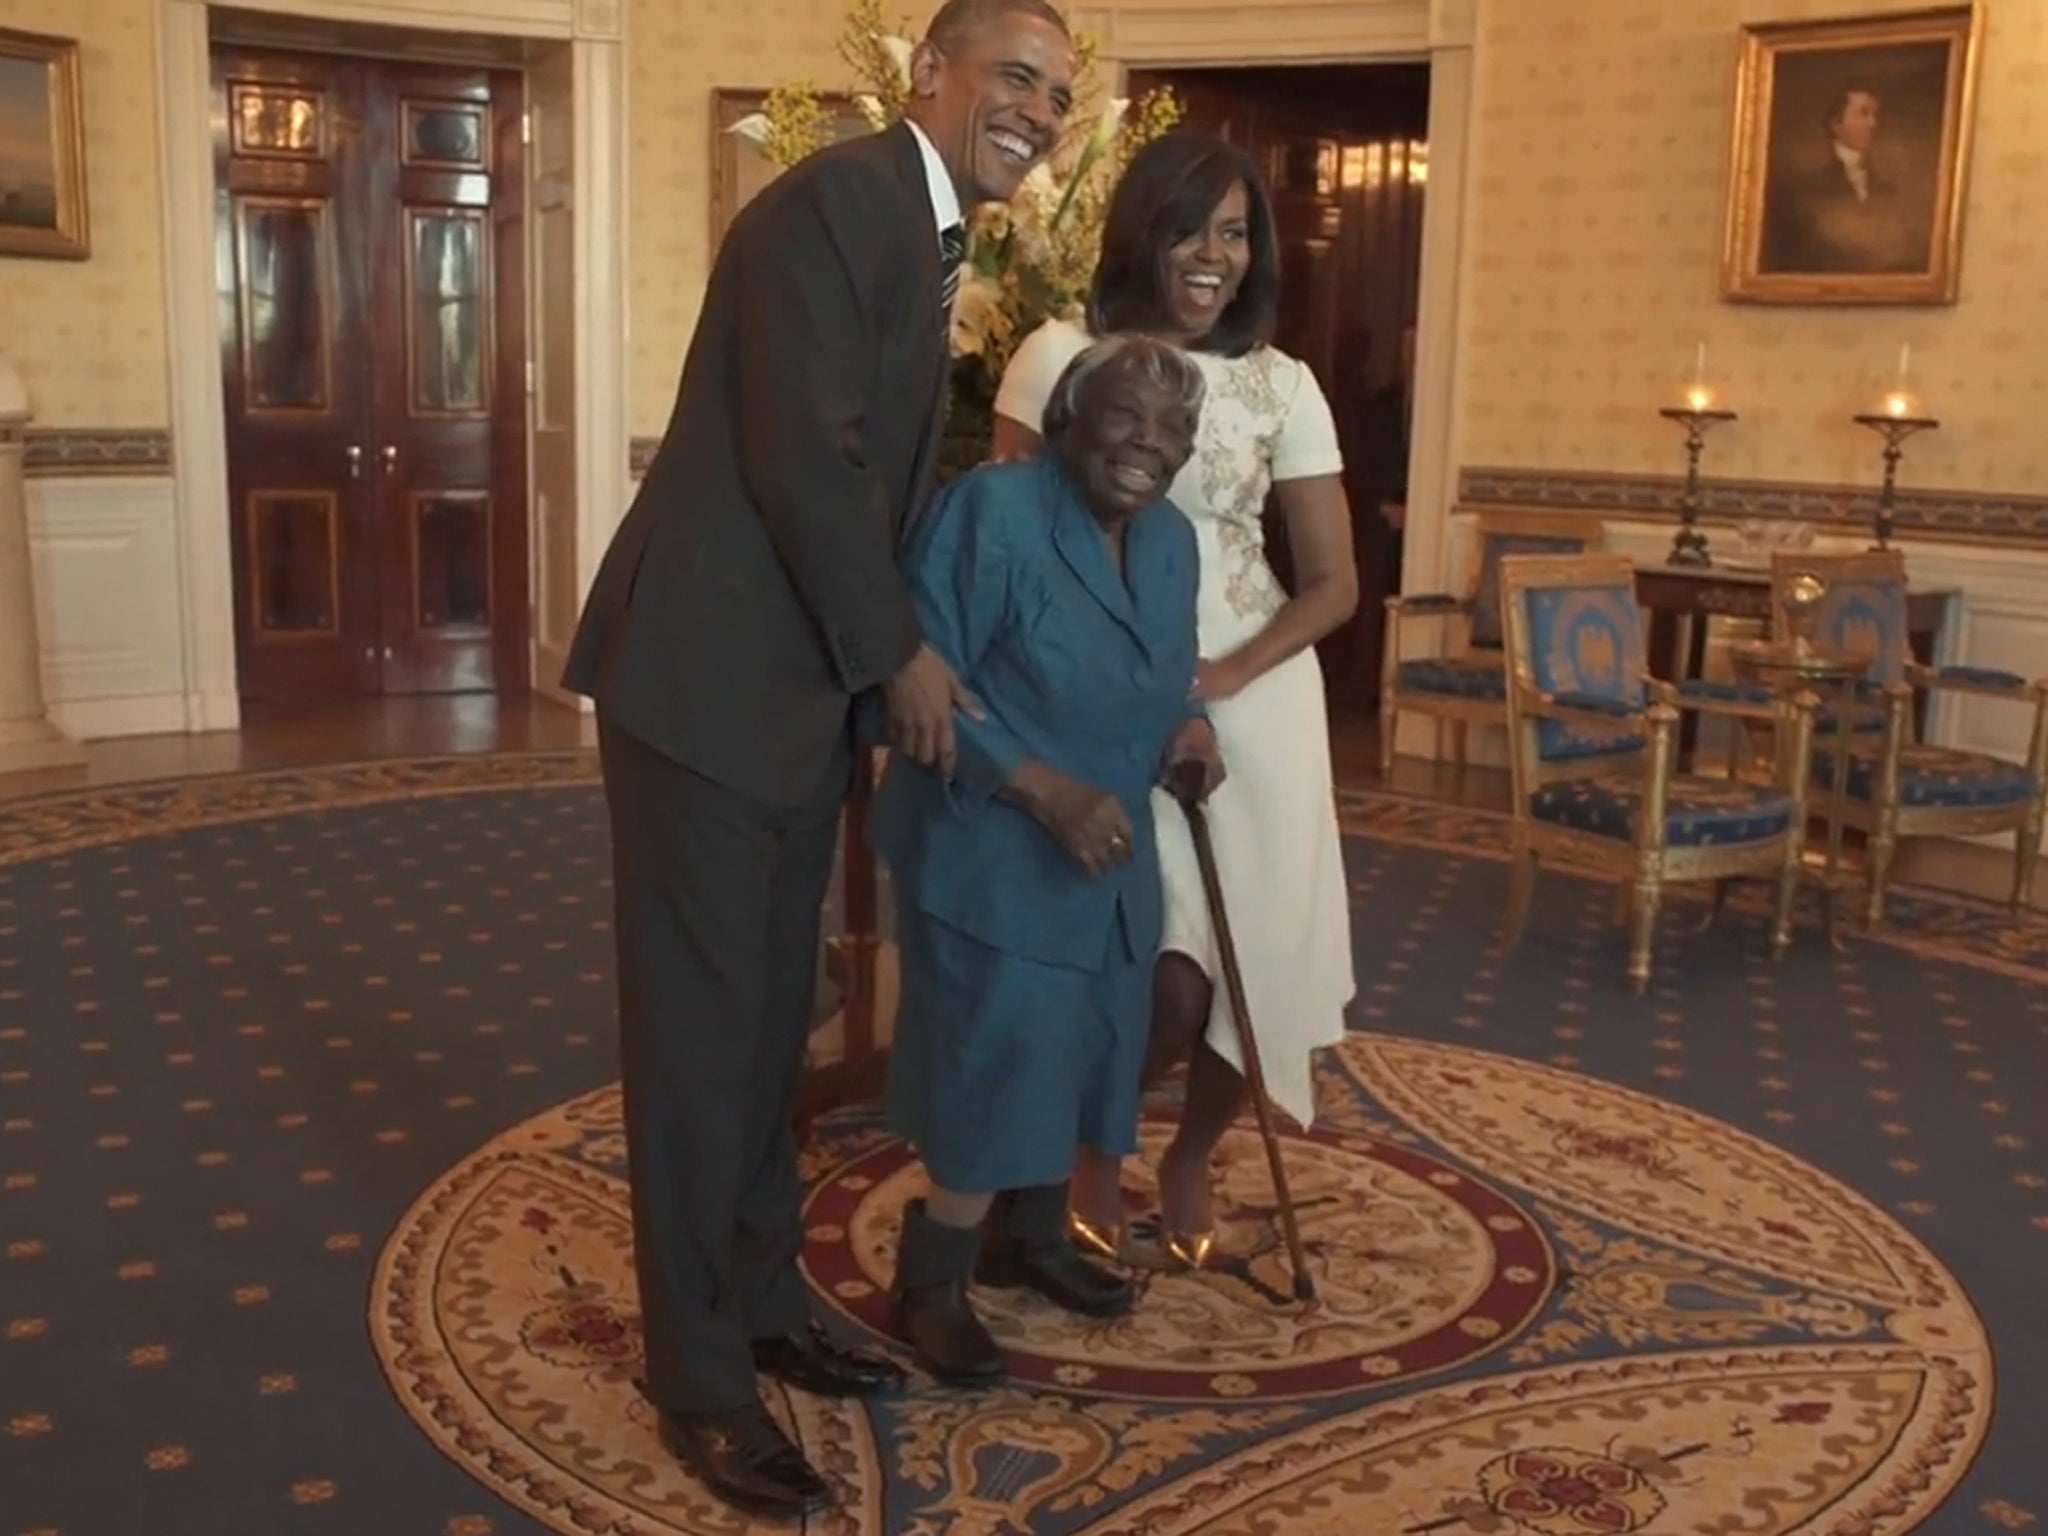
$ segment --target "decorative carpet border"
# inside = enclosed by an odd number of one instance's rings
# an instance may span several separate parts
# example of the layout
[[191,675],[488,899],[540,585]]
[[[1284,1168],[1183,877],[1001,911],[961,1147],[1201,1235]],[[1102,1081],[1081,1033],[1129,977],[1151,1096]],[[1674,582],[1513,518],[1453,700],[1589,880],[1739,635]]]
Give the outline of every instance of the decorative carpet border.
[[599,783],[596,753],[586,749],[385,760],[143,782],[37,796],[0,804],[0,868],[137,838],[286,815],[432,796]]
[[[600,780],[595,752],[578,749],[385,760],[102,786],[0,803],[0,868],[141,838],[284,815],[318,812],[413,798],[595,784]],[[1888,894],[1889,916],[1871,939],[1935,961],[1977,966],[2032,983],[2048,983],[2048,916],[2036,910],[2014,915],[2000,905],[1953,893],[1902,885]],[[1345,832],[1446,853],[1504,862],[1509,854],[1510,819],[1503,813],[1466,808],[1380,790],[1341,790],[1337,799]]]
[[[1459,510],[1540,509],[1650,518],[1677,517],[1685,483],[1681,476],[1640,473],[1572,472],[1528,468],[1467,466],[1459,471]],[[1893,513],[1900,534],[2048,548],[2048,496],[2009,493],[1900,489]],[[1874,487],[1823,483],[1715,478],[1700,483],[1702,515],[1716,519],[1801,521],[1826,527],[1862,528],[1873,520],[1878,499]]]

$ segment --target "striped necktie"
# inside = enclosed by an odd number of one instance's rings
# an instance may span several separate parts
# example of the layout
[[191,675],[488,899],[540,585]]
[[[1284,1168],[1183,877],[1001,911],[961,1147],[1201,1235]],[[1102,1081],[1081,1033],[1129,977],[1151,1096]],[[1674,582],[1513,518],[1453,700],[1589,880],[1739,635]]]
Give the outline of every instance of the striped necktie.
[[940,232],[941,286],[941,323],[950,330],[952,310],[959,288],[966,243],[964,224],[954,222]]

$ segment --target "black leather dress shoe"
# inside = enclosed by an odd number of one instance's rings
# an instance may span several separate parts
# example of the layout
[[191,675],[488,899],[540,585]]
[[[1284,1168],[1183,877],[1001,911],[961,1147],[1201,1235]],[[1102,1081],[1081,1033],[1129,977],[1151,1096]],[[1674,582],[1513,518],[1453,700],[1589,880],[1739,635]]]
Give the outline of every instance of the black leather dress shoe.
[[1064,1238],[1056,1242],[1026,1243],[993,1234],[983,1248],[975,1276],[982,1284],[998,1288],[1030,1288],[1067,1311],[1091,1317],[1114,1317],[1131,1310],[1136,1295],[1129,1280],[1088,1260]]
[[964,1283],[950,1282],[898,1290],[893,1303],[893,1330],[914,1349],[921,1363],[940,1381],[959,1386],[984,1387],[1004,1379],[1008,1365],[1000,1348],[973,1311]]
[[876,1396],[898,1391],[907,1383],[904,1371],[889,1360],[842,1347],[815,1326],[806,1332],[753,1341],[753,1357],[757,1369],[793,1388],[826,1397],[844,1398]]
[[660,1414],[658,1427],[661,1443],[718,1496],[744,1512],[772,1518],[792,1518],[820,1512],[837,1504],[833,1492],[760,1404],[720,1412]]

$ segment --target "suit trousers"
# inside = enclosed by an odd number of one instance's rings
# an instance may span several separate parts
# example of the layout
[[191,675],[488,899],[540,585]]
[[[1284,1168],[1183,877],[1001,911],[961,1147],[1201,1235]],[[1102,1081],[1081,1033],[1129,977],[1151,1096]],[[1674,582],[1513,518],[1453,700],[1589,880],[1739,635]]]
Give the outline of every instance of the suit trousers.
[[767,804],[692,772],[599,716],[599,747],[612,836],[622,1078],[636,1266],[644,1330],[646,1392],[666,1412],[723,1411],[759,1401],[750,1343],[806,1328],[812,1314],[801,1273],[801,1192],[793,1118],[813,1011],[821,918],[852,761],[822,764],[818,792],[796,808]]

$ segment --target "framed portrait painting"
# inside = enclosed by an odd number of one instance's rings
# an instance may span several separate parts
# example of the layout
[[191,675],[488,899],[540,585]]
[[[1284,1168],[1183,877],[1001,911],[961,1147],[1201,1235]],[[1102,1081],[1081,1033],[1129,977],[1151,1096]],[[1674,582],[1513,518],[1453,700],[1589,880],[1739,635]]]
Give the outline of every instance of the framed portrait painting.
[[1732,174],[1724,249],[1723,294],[1732,300],[1797,304],[1947,304],[1957,298],[1981,21],[1980,5],[1967,2],[1875,17],[1756,24],[1743,29],[1737,75]]
[[83,124],[78,43],[74,40],[0,29],[0,255],[80,259],[89,253]]
[[[709,228],[710,250],[715,254],[734,215],[777,175],[777,167],[759,147],[733,131],[735,125],[763,109],[769,93],[765,90],[720,87],[714,90],[711,139],[712,175]],[[849,94],[828,92],[819,94],[819,102],[829,116],[835,143],[873,131]]]

